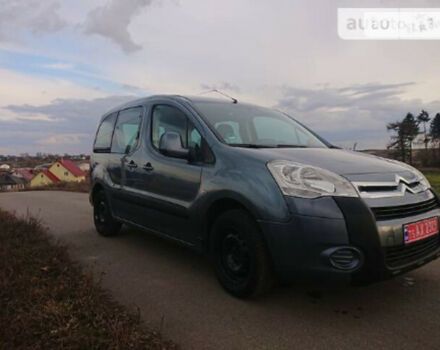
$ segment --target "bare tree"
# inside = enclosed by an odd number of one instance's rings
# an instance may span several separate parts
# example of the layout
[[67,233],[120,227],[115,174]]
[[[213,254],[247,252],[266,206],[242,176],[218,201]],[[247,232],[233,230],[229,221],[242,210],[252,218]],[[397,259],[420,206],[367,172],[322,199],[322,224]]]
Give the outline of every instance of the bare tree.
[[387,124],[387,130],[390,131],[394,131],[395,135],[391,136],[391,141],[389,145],[388,144],[388,149],[395,149],[398,155],[399,154],[400,155],[400,159],[404,162],[406,161],[406,157],[407,149],[405,140],[402,128],[402,122],[396,122],[392,123]]
[[427,127],[426,125],[430,120],[430,118],[428,112],[424,110],[423,109],[419,115],[418,114],[417,121],[418,123],[423,125],[424,140],[423,140],[425,147],[426,152],[428,149],[429,139],[427,131]]
[[401,160],[405,162],[408,156],[409,163],[412,164],[412,148],[413,142],[419,133],[419,129],[417,121],[413,114],[408,113],[402,121],[398,122],[391,123],[387,125],[387,131],[394,131],[396,134],[391,137],[391,141],[387,148],[391,149],[395,149],[400,154]]
[[440,113],[437,113],[433,120],[432,121],[430,127],[430,135],[432,142],[436,143],[440,150]]

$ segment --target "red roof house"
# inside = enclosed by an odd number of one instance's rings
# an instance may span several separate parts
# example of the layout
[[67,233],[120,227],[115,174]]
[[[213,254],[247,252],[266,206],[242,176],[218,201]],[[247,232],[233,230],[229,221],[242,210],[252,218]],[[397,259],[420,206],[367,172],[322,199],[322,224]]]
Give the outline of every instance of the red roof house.
[[52,184],[56,184],[60,182],[61,181],[58,177],[48,170],[42,170],[34,176],[30,182],[30,186],[33,187],[38,187]]
[[23,168],[19,168],[15,170],[15,175],[23,178],[27,181],[29,182],[34,176],[32,169]]
[[60,158],[54,163],[50,166],[48,170],[52,173],[59,179],[64,182],[73,182],[71,181],[78,182],[86,180],[86,173],[79,168],[76,163],[68,159]]
[[61,158],[58,162],[62,165],[68,170],[75,176],[77,177],[81,177],[86,175],[84,171],[83,171],[72,161],[67,159]]
[[55,184],[60,182],[60,179],[53,174],[53,173],[48,170],[43,170],[42,173],[44,173],[54,184],[55,182]]
[[86,180],[86,173],[79,168],[73,161],[66,159],[60,158],[49,167],[49,169],[41,171],[37,175],[32,178],[31,183],[31,187],[42,186],[52,184],[56,184],[60,182],[80,182]]

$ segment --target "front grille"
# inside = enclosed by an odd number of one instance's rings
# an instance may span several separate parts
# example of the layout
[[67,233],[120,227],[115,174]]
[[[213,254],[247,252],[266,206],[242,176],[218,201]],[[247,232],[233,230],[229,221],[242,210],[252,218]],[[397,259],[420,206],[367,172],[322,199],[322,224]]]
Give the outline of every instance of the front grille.
[[[374,193],[379,192],[383,192],[398,191],[399,189],[399,184],[393,185],[380,185],[373,186],[365,184],[366,185],[358,185],[358,188],[360,192],[364,192],[368,193],[372,192]],[[420,185],[420,181],[416,181],[408,184],[405,184],[406,187],[413,189]]]
[[387,265],[392,268],[400,267],[415,261],[426,256],[435,251],[440,247],[439,235],[436,235],[407,245],[403,245],[385,248],[385,260]]
[[440,208],[440,206],[436,198],[426,201],[408,205],[397,206],[387,207],[383,207],[371,208],[375,216],[377,221],[394,219],[406,217],[424,213],[437,208]]

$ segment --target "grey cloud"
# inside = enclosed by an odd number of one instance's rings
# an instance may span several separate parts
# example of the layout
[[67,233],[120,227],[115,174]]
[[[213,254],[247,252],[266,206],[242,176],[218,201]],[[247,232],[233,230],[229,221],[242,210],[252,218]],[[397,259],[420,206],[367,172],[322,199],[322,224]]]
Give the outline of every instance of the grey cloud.
[[70,121],[76,121],[93,118],[97,118],[107,110],[115,106],[126,102],[133,98],[132,96],[109,96],[111,97],[99,98],[91,100],[79,99],[57,99],[46,105],[38,106],[30,105],[26,104],[22,105],[9,105],[2,108],[14,112],[20,121],[20,116],[39,115],[44,115],[53,121],[61,121],[65,120]]
[[386,128],[387,123],[401,119],[409,112],[417,114],[422,108],[433,114],[440,112],[440,101],[425,103],[418,99],[405,99],[401,97],[406,87],[414,84],[412,81],[399,84],[387,84],[373,83],[348,86],[343,88],[334,88],[327,86],[317,89],[307,89],[292,87],[284,87],[282,96],[278,101],[275,107],[285,111],[312,128],[331,141],[343,145],[358,142],[360,147],[369,148],[374,147],[378,148],[385,147],[389,138]]
[[280,106],[286,106],[297,111],[310,112],[324,107],[327,108],[344,108],[358,106],[356,107],[369,109],[369,102],[387,104],[394,99],[399,99],[399,95],[404,91],[405,87],[414,84],[412,81],[399,84],[386,84],[374,83],[353,85],[342,88],[336,88],[326,87],[318,89],[307,89],[292,87],[287,87],[283,88],[283,96],[279,102]]
[[13,1],[7,0],[0,0],[0,41],[9,41],[19,38],[23,30],[28,30],[36,35],[41,35],[58,31],[68,24],[59,16],[58,12],[60,5],[58,1],[17,0]]
[[146,91],[144,88],[137,86],[129,84],[122,84],[122,86],[125,90],[130,92],[131,93],[141,95],[145,95]]
[[59,134],[45,135],[40,139],[36,140],[36,143],[40,145],[55,145],[59,147],[60,143],[64,146],[69,145],[77,145],[82,144],[84,140],[88,140],[90,135],[86,134],[73,134],[65,133],[63,134]]
[[236,85],[224,81],[216,84],[202,84],[200,85],[201,89],[206,90],[210,90],[229,91],[238,93],[240,92],[240,88]]
[[397,91],[404,91],[401,89],[416,84],[415,82],[405,82],[403,83],[389,84],[371,83],[361,84],[357,84],[342,88],[339,89],[340,92],[350,92],[354,95],[357,95],[365,93],[371,93],[381,91],[391,90],[394,94]]
[[[77,99],[57,99],[46,105],[37,106],[25,104],[21,105],[10,105],[1,108],[14,113],[16,117],[12,120],[0,120],[0,148],[17,150],[13,153],[27,152],[31,151],[35,152],[40,151],[59,153],[70,152],[89,152],[99,119],[102,114],[114,107],[132,100],[134,96],[112,96],[93,100]],[[41,120],[40,118],[32,119],[32,115],[36,117],[42,116],[46,117],[47,121]]]
[[104,5],[96,8],[89,12],[84,25],[85,34],[96,34],[109,39],[119,46],[124,52],[129,53],[140,50],[142,47],[134,42],[133,41],[129,32],[128,31],[128,27],[133,17],[143,8],[151,4],[152,0],[110,0]]

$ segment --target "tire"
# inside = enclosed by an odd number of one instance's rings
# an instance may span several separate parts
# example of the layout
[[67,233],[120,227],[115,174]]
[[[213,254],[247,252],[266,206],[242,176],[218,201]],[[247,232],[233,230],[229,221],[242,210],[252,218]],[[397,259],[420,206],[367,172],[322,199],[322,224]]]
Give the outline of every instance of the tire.
[[100,191],[95,195],[93,208],[94,212],[94,221],[95,227],[98,233],[103,236],[107,237],[116,235],[120,231],[122,224],[113,218],[107,198],[104,192]]
[[263,236],[255,220],[245,210],[231,210],[220,215],[215,222],[211,231],[211,253],[216,275],[220,283],[226,291],[235,296],[241,298],[246,298],[263,294],[267,292],[272,288],[274,281],[272,265]]

